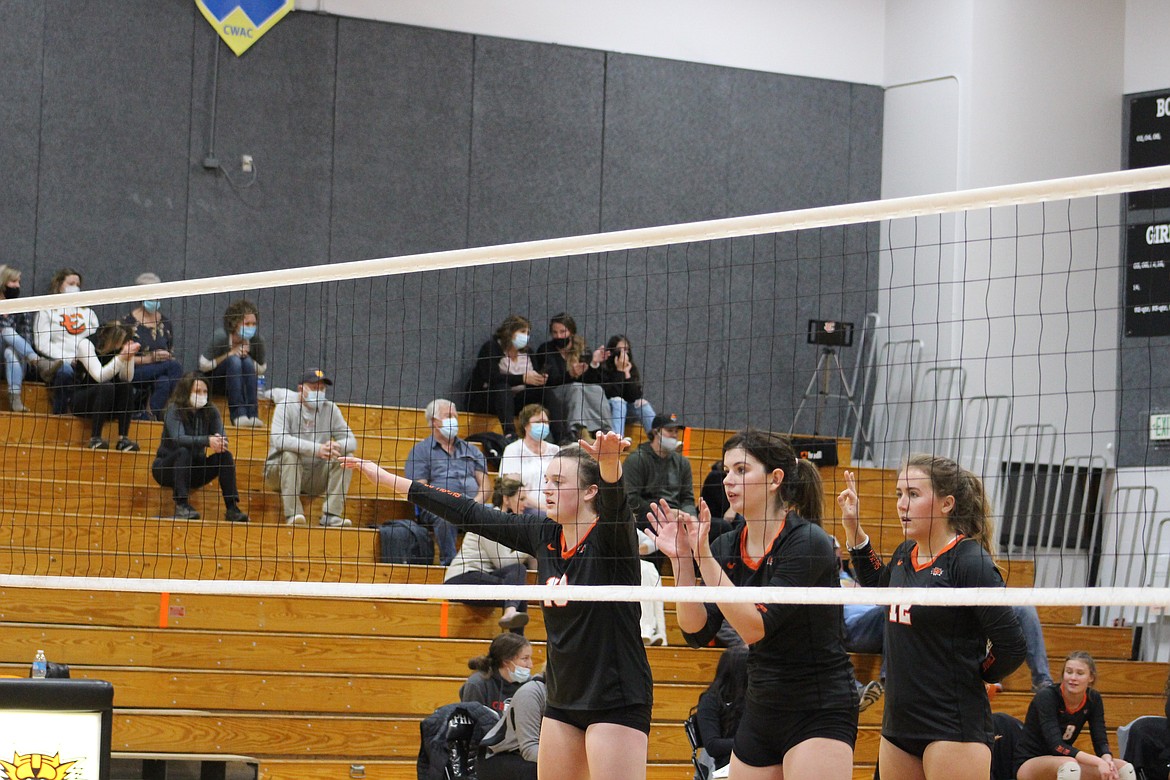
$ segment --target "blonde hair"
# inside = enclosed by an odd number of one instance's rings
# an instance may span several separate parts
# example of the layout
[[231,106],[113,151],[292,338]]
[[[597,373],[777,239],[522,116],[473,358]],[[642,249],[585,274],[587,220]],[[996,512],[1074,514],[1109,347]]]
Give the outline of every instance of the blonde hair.
[[6,287],[9,283],[20,279],[22,275],[21,271],[9,265],[0,264],[0,288]]
[[979,542],[986,552],[994,557],[996,544],[988,499],[981,478],[949,458],[927,454],[915,454],[907,458],[901,468],[903,472],[911,468],[919,470],[930,479],[932,491],[939,497],[953,496],[955,506],[948,516],[948,523],[954,531]]

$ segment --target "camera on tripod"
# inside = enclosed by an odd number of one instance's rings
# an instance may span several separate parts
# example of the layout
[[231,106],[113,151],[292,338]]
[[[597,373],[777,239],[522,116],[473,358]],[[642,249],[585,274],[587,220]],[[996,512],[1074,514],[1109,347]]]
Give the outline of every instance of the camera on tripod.
[[838,321],[809,319],[808,326],[807,343],[829,347],[851,347],[853,343],[854,323]]

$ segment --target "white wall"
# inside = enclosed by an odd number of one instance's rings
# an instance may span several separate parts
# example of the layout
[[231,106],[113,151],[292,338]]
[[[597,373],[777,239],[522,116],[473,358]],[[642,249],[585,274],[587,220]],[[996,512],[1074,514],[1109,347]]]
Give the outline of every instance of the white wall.
[[884,0],[610,0],[393,0],[297,0],[297,9],[456,31],[780,73],[878,85],[882,84]]
[[1162,0],[1126,0],[1126,13],[1124,75],[1124,94],[1131,94],[1170,88],[1170,59],[1166,54],[1166,33],[1170,28],[1170,4]]

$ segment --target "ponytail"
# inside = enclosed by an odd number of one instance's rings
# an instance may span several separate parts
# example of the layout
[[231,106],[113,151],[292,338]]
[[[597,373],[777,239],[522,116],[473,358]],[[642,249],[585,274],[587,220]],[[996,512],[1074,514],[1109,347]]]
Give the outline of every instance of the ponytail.
[[767,473],[778,469],[784,472],[784,478],[777,496],[778,509],[789,505],[805,520],[818,526],[822,526],[824,501],[822,480],[816,466],[806,459],[799,458],[794,447],[788,439],[773,433],[747,428],[728,439],[723,448],[724,454],[733,449],[742,449],[762,464]]
[[468,668],[482,673],[486,678],[498,673],[503,664],[514,658],[526,647],[530,644],[523,636],[509,632],[498,635],[493,639],[487,654],[471,658],[468,662]]
[[930,479],[932,492],[941,497],[950,496],[954,498],[954,508],[948,516],[948,522],[953,531],[976,541],[993,559],[996,544],[989,502],[981,478],[949,458],[926,454],[917,454],[909,457],[902,466],[902,471],[913,468],[921,472]]

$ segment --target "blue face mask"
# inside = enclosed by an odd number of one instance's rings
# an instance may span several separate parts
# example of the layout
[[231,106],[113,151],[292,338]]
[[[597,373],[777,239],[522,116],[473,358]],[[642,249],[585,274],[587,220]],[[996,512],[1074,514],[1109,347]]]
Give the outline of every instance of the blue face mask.
[[440,421],[440,433],[448,440],[453,439],[458,436],[459,430],[459,423],[457,418],[446,418]]
[[550,427],[548,423],[540,422],[530,423],[530,435],[537,441],[542,441],[548,438]]
[[512,345],[517,349],[522,349],[526,347],[529,341],[529,334],[525,332],[517,332],[512,339]]
[[250,339],[256,336],[257,330],[257,326],[239,326],[238,335],[246,339]]
[[313,408],[318,408],[322,405],[326,398],[326,392],[322,390],[308,390],[306,394],[306,401],[309,406]]
[[146,312],[153,313],[157,312],[160,308],[160,301],[156,300],[144,300],[142,303],[143,308]]
[[512,682],[525,683],[531,678],[531,669],[525,667],[517,666],[511,670]]

